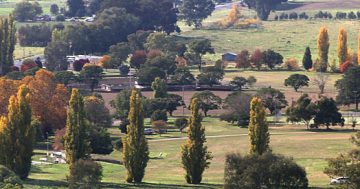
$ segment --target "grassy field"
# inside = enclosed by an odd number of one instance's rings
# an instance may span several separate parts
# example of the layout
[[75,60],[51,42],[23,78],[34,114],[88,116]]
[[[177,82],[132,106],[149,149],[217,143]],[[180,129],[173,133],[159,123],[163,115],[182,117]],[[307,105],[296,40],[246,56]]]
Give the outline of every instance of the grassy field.
[[[208,170],[206,170],[204,175],[203,184],[199,186],[190,186],[185,184],[184,175],[180,160],[180,148],[184,141],[185,134],[174,131],[160,136],[149,136],[149,142],[151,159],[146,170],[146,175],[144,179],[145,183],[137,188],[220,188],[223,181],[223,171],[226,154],[235,152],[246,153],[248,142],[247,129],[233,126],[214,118],[206,118],[203,122],[206,128],[206,133],[208,138],[207,144],[214,157]],[[353,134],[350,130],[335,128],[339,131],[325,132],[309,132],[304,130],[304,126],[294,126],[274,127],[270,127],[271,139],[271,147],[274,152],[294,157],[294,160],[306,169],[311,187],[328,188],[329,178],[322,172],[326,164],[326,158],[334,157],[343,152],[352,148],[348,139]],[[33,167],[30,177],[25,183],[27,188],[66,188],[66,183],[67,165],[43,165]],[[103,188],[134,188],[135,186],[124,183],[125,171],[124,166],[106,163],[101,163],[104,171]],[[110,131],[113,138],[118,138],[122,136],[117,128],[111,128]],[[121,160],[121,152],[114,151],[108,158]],[[44,155],[44,151],[39,151],[40,153],[33,157],[35,160]]]

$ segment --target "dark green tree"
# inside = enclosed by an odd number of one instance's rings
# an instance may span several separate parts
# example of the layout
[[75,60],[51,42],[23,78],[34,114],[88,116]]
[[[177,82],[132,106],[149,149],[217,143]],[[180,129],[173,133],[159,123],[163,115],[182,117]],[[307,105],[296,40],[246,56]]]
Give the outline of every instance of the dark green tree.
[[183,131],[188,125],[188,119],[186,118],[177,118],[174,122],[174,126],[180,130],[180,132],[184,132]]
[[203,68],[201,73],[197,76],[199,84],[209,85],[211,87],[216,84],[220,84],[220,81],[223,79],[224,75],[225,74],[223,69],[212,66],[211,67],[207,67]]
[[193,83],[194,83],[195,79],[193,74],[191,74],[190,70],[187,68],[177,68],[175,71],[174,75],[171,78],[172,83],[174,83],[180,85],[189,85]]
[[83,97],[79,94],[78,89],[72,89],[71,98],[69,102],[69,106],[67,112],[66,128],[66,132],[64,138],[64,146],[66,154],[66,160],[69,165],[70,171],[70,178],[72,177],[71,173],[73,170],[75,162],[81,159],[86,159],[89,157],[91,150],[90,146],[88,128],[85,122],[85,115]]
[[309,129],[310,122],[315,116],[317,112],[317,105],[314,103],[312,101],[308,94],[303,94],[296,102],[296,103],[286,109],[286,113],[288,117],[287,116],[287,121],[294,122],[302,122],[306,124],[307,129]]
[[79,78],[83,81],[87,83],[89,83],[91,91],[92,93],[94,90],[94,89],[98,84],[102,78],[103,76],[103,71],[102,67],[95,65],[87,65],[89,66],[84,66],[82,71],[80,73]]
[[21,181],[17,175],[9,169],[1,165],[0,166],[0,176],[1,174],[0,181],[0,188],[11,189],[19,189],[23,188],[22,182]]
[[191,111],[192,113],[189,119],[188,139],[187,139],[185,144],[182,145],[182,165],[186,172],[185,178],[188,184],[197,184],[201,183],[202,179],[202,175],[205,169],[209,167],[210,162],[208,161],[212,159],[211,152],[208,151],[207,147],[204,143],[206,142],[205,133],[205,127],[201,125],[202,117],[199,111],[199,103],[195,97],[191,102]]
[[149,160],[149,150],[148,146],[147,141],[144,134],[144,112],[141,97],[136,90],[132,90],[132,93],[130,99],[130,109],[128,118],[129,124],[127,127],[127,134],[123,141],[123,161],[124,165],[127,170],[126,181],[130,183],[131,182],[140,183],[145,175],[145,169]]
[[128,57],[131,52],[131,50],[129,44],[127,43],[122,42],[115,45],[110,46],[109,52],[110,60],[110,67],[113,68],[117,68],[123,64],[128,58]]
[[67,0],[68,10],[67,15],[71,17],[76,17],[74,16],[80,17],[84,16],[86,12],[85,13],[85,8],[84,1],[82,0]]
[[192,59],[197,61],[192,63],[194,64],[199,64],[201,69],[202,61],[202,56],[208,53],[210,54],[214,54],[215,53],[214,49],[211,44],[211,41],[208,39],[204,39],[202,40],[197,40],[193,41],[189,44],[189,48],[188,49],[190,54],[191,54],[196,57]]
[[68,65],[66,57],[68,55],[69,51],[69,44],[65,42],[59,41],[53,41],[48,44],[44,51],[44,56],[46,61],[45,64],[46,68],[51,71],[64,71],[68,69]]
[[43,13],[42,9],[39,3],[37,2],[32,3],[28,1],[22,1],[24,2],[20,2],[15,5],[15,10],[14,8],[13,13],[15,20],[22,22],[26,21],[27,20],[33,20],[35,16],[39,15]]
[[256,94],[256,96],[260,97],[262,100],[265,107],[269,110],[272,115],[278,112],[282,109],[286,107],[288,104],[288,102],[286,101],[284,93],[283,93],[279,90],[272,88],[261,88]]
[[149,85],[158,77],[162,79],[165,79],[166,73],[161,69],[157,67],[150,66],[145,65],[143,66],[139,69],[137,74],[138,78],[138,83],[140,84]]
[[77,78],[73,72],[69,71],[58,71],[60,72],[55,72],[55,80],[59,83],[64,84],[66,86],[72,81],[76,80]]
[[15,37],[16,30],[14,22],[12,15],[9,15],[9,17],[0,19],[0,34],[1,32],[0,39],[0,48],[1,46],[0,53],[0,75],[4,75],[9,72],[11,71],[11,66],[12,66],[14,62],[13,57],[14,59],[14,53],[16,41],[16,35]]
[[59,13],[59,8],[57,4],[51,4],[50,9],[51,14],[56,15],[60,14]]
[[310,47],[306,47],[306,48],[303,58],[302,62],[303,64],[304,69],[307,70],[311,69],[313,67],[313,63],[312,58]]
[[249,121],[250,109],[250,103],[252,98],[249,94],[242,92],[236,92],[229,94],[224,101],[223,109],[225,109],[225,112],[220,115],[220,119],[231,123],[235,123],[239,126],[248,126]]
[[199,92],[194,94],[191,99],[191,102],[193,99],[197,99],[197,102],[196,102],[199,109],[201,109],[204,113],[205,117],[206,117],[209,110],[214,110],[220,108],[222,101],[222,99],[210,91],[202,91],[204,92]]
[[189,26],[194,25],[196,29],[202,26],[202,21],[212,14],[212,13],[215,9],[215,5],[213,1],[211,0],[201,0],[203,1],[197,0],[183,0],[181,5],[180,6],[180,10],[181,18],[185,20],[185,21]]
[[248,83],[247,79],[243,77],[234,77],[232,81],[231,80],[230,84],[236,86],[237,90],[241,91],[244,86]]
[[151,87],[153,91],[153,97],[156,98],[166,98],[168,94],[167,93],[167,85],[165,80],[158,77],[156,77],[154,81],[152,83]]
[[291,74],[286,80],[285,78],[284,84],[285,86],[289,86],[293,87],[296,92],[297,92],[299,88],[306,86],[309,86],[309,79],[306,75],[298,74]]
[[258,17],[262,20],[267,20],[269,15],[271,11],[275,10],[276,6],[282,3],[283,2],[287,2],[287,0],[245,0],[244,3],[251,9],[252,9],[256,10]]
[[267,63],[267,66],[271,69],[273,69],[275,66],[276,65],[283,63],[283,56],[281,54],[274,51],[270,49],[267,49],[269,50],[263,52],[263,60],[266,65]]
[[116,111],[115,111],[114,115],[116,118],[120,118],[122,120],[127,119],[129,110],[130,108],[130,102],[131,90],[123,90],[117,94],[114,100],[111,101],[110,104],[113,109],[114,107]]
[[352,103],[355,103],[356,107],[356,111],[358,111],[358,107],[360,90],[360,67],[358,66],[353,66],[349,68],[348,68],[346,72],[344,74],[341,79],[337,80],[335,86],[339,92],[338,93],[336,99],[337,102],[341,104],[348,105]]
[[314,121],[315,125],[319,126],[320,125],[325,125],[329,130],[329,126],[332,125],[340,124],[340,125],[344,124],[344,120],[342,117],[342,115],[337,107],[335,102],[332,98],[322,97],[321,98],[321,99],[317,101],[316,105],[317,103],[318,110],[315,116]]

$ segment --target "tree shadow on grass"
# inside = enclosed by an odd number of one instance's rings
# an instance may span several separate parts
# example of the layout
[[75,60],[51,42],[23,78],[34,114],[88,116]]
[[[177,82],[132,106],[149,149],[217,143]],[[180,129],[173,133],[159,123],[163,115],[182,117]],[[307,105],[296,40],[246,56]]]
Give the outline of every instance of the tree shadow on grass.
[[28,179],[24,181],[25,184],[34,186],[47,187],[55,188],[58,187],[67,187],[67,185],[68,185],[66,181],[62,181],[48,180],[42,180],[32,179]]
[[126,184],[106,183],[102,183],[102,188],[124,188],[128,189],[139,188],[160,189],[168,189],[172,188],[181,189],[188,189],[192,188],[201,189],[215,189],[222,188],[223,186],[219,184],[206,184],[192,185],[182,184],[184,185],[168,184],[161,184],[151,183],[131,184]]

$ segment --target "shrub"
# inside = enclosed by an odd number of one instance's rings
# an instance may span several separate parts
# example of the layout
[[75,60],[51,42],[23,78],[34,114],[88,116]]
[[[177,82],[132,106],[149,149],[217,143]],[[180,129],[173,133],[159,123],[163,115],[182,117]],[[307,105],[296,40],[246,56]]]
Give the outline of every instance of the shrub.
[[55,18],[56,21],[61,22],[65,21],[65,16],[63,15],[57,15]]
[[166,121],[164,122],[168,121],[167,113],[166,110],[156,110],[152,113],[151,118],[151,122],[161,120]]
[[80,71],[81,71],[83,67],[86,63],[90,63],[91,62],[87,59],[82,59],[74,61],[73,66],[73,68],[74,70],[79,72]]
[[357,19],[357,15],[352,11],[348,14],[348,18],[351,19]]
[[299,63],[298,65],[298,60],[294,58],[288,58],[282,66],[284,69],[291,70],[299,70],[300,68]]
[[299,14],[299,19],[307,19],[310,17],[304,12],[303,12]]
[[14,80],[19,80],[23,79],[24,75],[22,72],[18,71],[14,71],[10,72],[6,74],[6,78]]
[[19,189],[23,188],[21,180],[13,172],[7,168],[1,165],[0,166],[0,188],[9,189]]
[[90,144],[92,151],[92,153],[97,154],[105,154],[105,155],[109,154],[113,151],[113,147],[110,135],[106,130],[107,129],[98,129],[94,128],[92,132],[91,131]]
[[231,189],[235,188],[240,189],[267,188],[289,188],[304,189],[308,187],[308,181],[306,177],[306,173],[304,169],[295,163],[291,158],[287,158],[283,156],[274,154],[268,152],[261,155],[254,154],[245,156],[244,157],[238,154],[231,154],[227,155],[225,165],[225,180],[224,189]]
[[347,17],[347,13],[343,12],[337,12],[335,17],[337,18],[335,19],[345,19]]
[[161,120],[155,120],[157,121],[152,121],[152,126],[155,131],[161,136],[161,134],[166,132],[167,130],[167,123],[165,121]]
[[289,14],[289,19],[297,20],[298,18],[298,14],[295,12],[293,12]]
[[121,152],[123,148],[123,143],[121,138],[117,140],[116,140],[113,145],[115,149],[116,150]]
[[350,63],[352,62],[349,61],[347,61],[341,64],[340,65],[340,71],[341,73],[345,73],[348,68],[354,65]]
[[130,71],[130,67],[126,65],[122,65],[119,67],[120,75],[121,76],[125,76],[123,77],[128,76],[128,74]]
[[37,67],[34,67],[30,69],[29,69],[26,71],[24,73],[25,76],[34,76],[39,69],[40,71],[40,68],[36,66]]
[[186,128],[188,124],[188,120],[185,118],[177,118],[174,123],[175,127],[179,129],[181,133],[185,128]]
[[20,67],[21,72],[24,72],[32,68],[37,67],[37,65],[34,60],[27,58],[29,59],[25,59],[22,63],[21,68]]
[[100,188],[100,184],[102,177],[102,168],[100,164],[90,160],[85,160],[81,159],[76,162],[75,162],[73,166],[70,170],[70,176],[68,177],[69,187],[71,189],[85,189],[90,188],[94,189],[96,188]]

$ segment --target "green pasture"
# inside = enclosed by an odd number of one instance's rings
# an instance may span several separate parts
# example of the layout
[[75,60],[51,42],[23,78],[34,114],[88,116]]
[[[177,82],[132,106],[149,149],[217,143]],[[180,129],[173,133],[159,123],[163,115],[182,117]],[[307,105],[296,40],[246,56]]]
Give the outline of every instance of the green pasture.
[[[202,124],[206,127],[207,144],[214,157],[209,168],[205,172],[202,185],[195,186],[187,185],[184,179],[184,172],[181,166],[181,158],[180,147],[184,143],[186,134],[173,130],[169,133],[161,136],[152,136],[148,137],[151,159],[146,170],[146,174],[144,179],[144,183],[138,186],[130,185],[125,183],[124,179],[126,171],[123,166],[115,164],[105,163],[101,163],[104,171],[102,188],[192,188],[220,188],[223,183],[223,179],[224,163],[226,154],[235,152],[243,154],[247,153],[248,139],[246,128],[240,128],[218,120],[217,118],[205,118]],[[345,152],[351,148],[349,137],[354,133],[348,128],[336,128],[332,131],[306,131],[304,125],[292,125],[288,126],[274,126],[270,127],[271,139],[271,147],[274,152],[294,157],[294,160],[306,169],[311,187],[322,188],[328,188],[329,179],[322,171],[327,164],[325,159],[337,156],[340,153]],[[36,189],[45,188],[66,188],[66,175],[68,171],[67,165],[58,165],[41,165],[33,167],[29,179],[25,181],[26,188]],[[109,129],[114,140],[123,136],[116,127]],[[110,156],[104,156],[105,158],[121,160],[121,153],[115,150]],[[44,150],[38,150],[36,155],[33,159],[35,160],[45,155]]]

